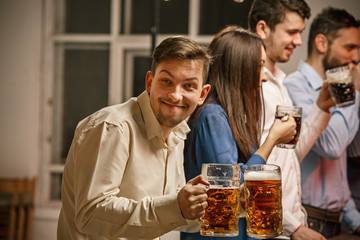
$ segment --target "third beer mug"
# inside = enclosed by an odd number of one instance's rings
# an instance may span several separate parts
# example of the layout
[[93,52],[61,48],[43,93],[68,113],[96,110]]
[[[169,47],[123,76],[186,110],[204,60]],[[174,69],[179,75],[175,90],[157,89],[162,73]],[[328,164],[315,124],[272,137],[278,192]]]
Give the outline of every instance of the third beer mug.
[[201,227],[200,230],[200,234],[204,236],[219,236],[226,237],[237,236],[239,233],[238,223],[239,219],[240,195],[240,166],[236,164],[213,164],[210,163],[202,165],[202,174],[210,184],[209,188],[207,192],[208,198],[208,206],[205,211],[205,215],[200,218]]
[[247,235],[251,237],[256,238],[272,238],[282,234],[283,233],[282,218],[282,206],[281,199],[282,195],[281,186],[281,174],[279,166],[268,164],[257,164],[245,168],[244,177],[245,183],[246,205]]

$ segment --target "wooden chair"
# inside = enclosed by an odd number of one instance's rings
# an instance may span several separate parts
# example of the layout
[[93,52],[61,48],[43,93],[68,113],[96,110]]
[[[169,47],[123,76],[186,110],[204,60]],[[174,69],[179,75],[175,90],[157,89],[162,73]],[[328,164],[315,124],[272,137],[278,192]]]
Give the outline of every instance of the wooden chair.
[[34,203],[35,195],[35,191],[36,179],[16,179],[0,178],[0,239],[13,240],[27,240],[31,239],[32,232],[33,216]]

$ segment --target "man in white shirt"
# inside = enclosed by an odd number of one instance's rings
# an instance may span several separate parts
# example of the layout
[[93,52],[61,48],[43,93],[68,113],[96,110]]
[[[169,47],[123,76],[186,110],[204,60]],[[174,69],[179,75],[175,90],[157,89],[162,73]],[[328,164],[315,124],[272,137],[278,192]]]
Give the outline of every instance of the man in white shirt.
[[[249,14],[249,26],[250,30],[258,34],[263,41],[266,47],[266,59],[265,64],[268,81],[262,85],[264,97],[265,118],[264,129],[262,136],[262,142],[266,139],[271,125],[273,123],[275,116],[276,105],[293,105],[286,89],[282,82],[285,77],[285,73],[275,65],[278,62],[287,62],[296,47],[302,45],[301,33],[305,27],[305,19],[310,17],[310,9],[304,0],[256,0],[253,4]],[[326,83],[322,89],[317,101],[314,105],[308,117],[303,122],[299,141],[295,149],[274,148],[270,155],[267,163],[275,164],[281,167],[282,176],[283,204],[283,220],[284,234],[279,238],[284,239],[325,239],[322,235],[307,227],[306,218],[306,213],[301,203],[301,176],[299,163],[309,151],[324,129],[325,129],[330,118],[329,108],[334,105],[329,93]]]
[[[206,97],[210,87],[206,82],[208,70],[211,58],[202,46],[185,37],[171,37],[164,40],[154,51],[152,70],[146,74],[146,90],[139,97],[131,99],[125,103],[104,108],[81,121],[78,126],[65,165],[62,186],[62,206],[58,226],[58,240],[125,239],[153,239],[179,227],[192,227],[187,220],[193,220],[202,216],[207,205],[206,185],[210,184],[200,175],[186,183],[183,168],[183,154],[184,140],[190,129],[185,121],[198,105],[202,104]],[[195,232],[200,225],[195,224]]]

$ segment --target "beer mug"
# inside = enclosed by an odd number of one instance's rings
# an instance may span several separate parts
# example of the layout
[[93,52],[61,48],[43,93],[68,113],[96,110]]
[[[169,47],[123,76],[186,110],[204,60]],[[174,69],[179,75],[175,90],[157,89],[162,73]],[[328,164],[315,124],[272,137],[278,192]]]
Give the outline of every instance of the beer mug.
[[208,205],[205,210],[205,214],[200,218],[200,234],[204,236],[227,237],[237,236],[239,233],[238,223],[239,219],[240,199],[240,166],[236,164],[220,164],[206,163],[202,165],[202,173],[201,173],[210,184],[207,191],[208,199]]
[[245,207],[246,211],[247,235],[254,238],[272,238],[282,234],[283,233],[282,218],[282,201],[281,178],[281,172],[279,166],[268,164],[257,164],[245,168],[244,175],[246,202]]
[[325,72],[331,96],[337,107],[343,107],[351,105],[355,103],[355,88],[351,73],[349,66],[343,66],[330,69]]
[[296,134],[293,140],[286,144],[282,143],[275,145],[278,147],[290,149],[295,148],[296,145],[300,135],[302,118],[302,109],[301,107],[291,106],[287,106],[277,105],[276,108],[275,118],[278,119],[282,119],[284,116],[288,115],[292,116],[295,120],[296,124]]

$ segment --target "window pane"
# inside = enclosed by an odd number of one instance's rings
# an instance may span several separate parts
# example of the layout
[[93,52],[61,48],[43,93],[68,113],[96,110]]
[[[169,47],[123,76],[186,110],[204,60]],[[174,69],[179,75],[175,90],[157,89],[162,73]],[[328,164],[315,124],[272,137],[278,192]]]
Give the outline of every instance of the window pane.
[[51,173],[51,177],[50,194],[50,200],[61,200],[61,189],[62,177],[62,173]]
[[201,0],[200,15],[200,25],[199,30],[200,34],[211,35],[216,33],[220,30],[225,26],[231,24],[236,24],[241,26],[247,29],[247,23],[248,13],[251,7],[252,1],[245,1],[241,3],[234,2],[233,0]]
[[[57,133],[55,132],[54,136],[59,138],[54,141],[54,151],[53,162],[59,163],[64,163],[73,137],[76,126],[80,120],[100,109],[108,105],[109,59],[109,44],[89,44],[85,45],[75,44],[59,44],[57,54],[62,55],[63,67],[58,71],[63,71],[59,74],[58,83],[55,88],[56,101],[60,103],[54,109],[55,122],[54,130],[59,129]],[[60,67],[61,63],[56,65]]]
[[145,83],[146,75],[147,71],[150,71],[151,69],[152,58],[150,57],[135,57],[134,60],[134,65],[133,74],[134,78],[133,85],[133,96],[137,96],[141,94],[145,89]]
[[150,33],[150,29],[154,24],[154,14],[156,1],[159,1],[159,27],[158,32],[165,34],[184,34],[188,33],[189,4],[189,0],[173,0],[169,1],[159,0],[122,0],[121,34],[143,34]]
[[110,33],[110,11],[111,5],[110,0],[66,0],[65,21],[65,33]]
[[137,50],[129,49],[125,51],[125,60],[124,58],[125,66],[125,73],[124,77],[125,81],[124,86],[124,100],[125,101],[132,97],[135,97],[142,93],[145,89],[146,72],[151,71],[152,58],[150,56],[150,50]]

